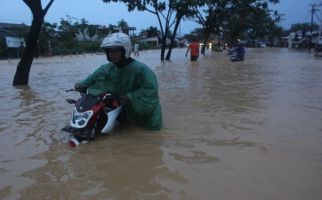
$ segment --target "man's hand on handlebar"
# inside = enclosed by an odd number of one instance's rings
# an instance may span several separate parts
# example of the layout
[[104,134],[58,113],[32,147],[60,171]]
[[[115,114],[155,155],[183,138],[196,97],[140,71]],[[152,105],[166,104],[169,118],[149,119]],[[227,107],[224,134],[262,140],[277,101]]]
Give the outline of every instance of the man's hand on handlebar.
[[76,82],[74,86],[74,89],[79,92],[84,93],[86,92],[87,88],[79,83],[80,82]]

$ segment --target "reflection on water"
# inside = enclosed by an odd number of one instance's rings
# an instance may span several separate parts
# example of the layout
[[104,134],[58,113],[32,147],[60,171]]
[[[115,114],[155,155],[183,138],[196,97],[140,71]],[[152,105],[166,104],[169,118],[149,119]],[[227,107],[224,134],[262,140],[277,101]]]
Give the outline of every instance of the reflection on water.
[[196,62],[190,62],[188,58],[184,57],[185,49],[174,49],[172,62],[159,62],[159,51],[144,51],[137,58],[150,66],[157,73],[164,118],[164,129],[159,132],[151,132],[137,127],[121,126],[111,136],[99,137],[93,142],[76,149],[70,149],[66,144],[67,134],[60,130],[68,121],[71,108],[63,99],[77,96],[77,94],[65,93],[65,89],[72,87],[75,82],[85,77],[106,61],[104,55],[84,55],[60,58],[60,57],[36,59],[31,70],[30,87],[12,87],[11,83],[18,60],[0,61],[0,103],[1,107],[0,124],[0,199],[250,199],[304,199],[317,200],[322,198],[320,187],[322,183],[322,70],[321,59],[315,58],[309,52],[290,52],[285,49],[248,49],[245,62],[231,63],[225,53],[208,53]]

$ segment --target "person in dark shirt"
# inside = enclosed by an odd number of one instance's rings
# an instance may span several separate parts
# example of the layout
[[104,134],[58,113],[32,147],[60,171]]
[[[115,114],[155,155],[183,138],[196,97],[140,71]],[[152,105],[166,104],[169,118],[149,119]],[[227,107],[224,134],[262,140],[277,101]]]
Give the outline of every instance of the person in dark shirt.
[[245,49],[243,44],[241,43],[239,43],[238,46],[229,52],[228,55],[231,55],[231,59],[233,62],[238,61],[243,61],[244,59],[245,53]]

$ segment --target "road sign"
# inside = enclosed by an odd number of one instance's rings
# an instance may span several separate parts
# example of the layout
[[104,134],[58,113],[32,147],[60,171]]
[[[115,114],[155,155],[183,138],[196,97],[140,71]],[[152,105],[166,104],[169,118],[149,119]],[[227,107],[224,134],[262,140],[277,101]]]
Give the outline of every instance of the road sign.
[[17,48],[21,47],[21,43],[23,43],[24,48],[25,47],[25,43],[24,38],[10,37],[5,37],[6,41],[6,44],[8,48]]

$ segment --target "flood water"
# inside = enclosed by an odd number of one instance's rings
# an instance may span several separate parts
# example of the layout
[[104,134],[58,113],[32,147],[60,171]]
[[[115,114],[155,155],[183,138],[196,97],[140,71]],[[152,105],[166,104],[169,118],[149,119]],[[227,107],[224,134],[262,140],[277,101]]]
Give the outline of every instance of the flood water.
[[93,199],[134,200],[138,199],[175,200],[251,200],[322,200],[322,58],[317,58],[307,52],[291,52],[286,49],[248,49],[245,62],[231,63],[225,53],[208,53],[192,64],[185,56],[185,49],[174,49],[172,62],[161,62],[158,50],[143,51],[137,59],[149,65],[158,76],[160,98],[163,110],[164,124],[162,131],[156,132],[133,126],[119,126],[111,136],[99,137],[95,141],[75,149],[70,148],[66,142],[68,134],[60,130],[68,123],[71,107],[63,99],[79,97],[77,93],[65,93],[66,89],[73,87],[74,83],[84,78],[106,60],[104,55],[86,55],[45,58],[35,59],[30,74],[29,87],[15,87],[11,85],[18,60],[0,60],[0,199]]

